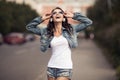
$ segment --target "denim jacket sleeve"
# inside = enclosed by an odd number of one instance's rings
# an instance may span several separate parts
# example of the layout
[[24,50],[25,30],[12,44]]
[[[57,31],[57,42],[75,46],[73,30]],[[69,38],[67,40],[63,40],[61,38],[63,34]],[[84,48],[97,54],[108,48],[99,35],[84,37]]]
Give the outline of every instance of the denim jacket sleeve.
[[43,17],[37,17],[31,21],[26,27],[27,30],[39,35],[41,35],[41,32],[43,30],[38,27],[37,26],[41,23],[43,22],[41,18]]
[[74,13],[73,19],[81,22],[80,24],[74,26],[76,32],[80,32],[82,30],[86,28],[90,25],[92,24],[92,20],[91,20],[85,16],[84,17],[81,13],[75,12],[77,13]]

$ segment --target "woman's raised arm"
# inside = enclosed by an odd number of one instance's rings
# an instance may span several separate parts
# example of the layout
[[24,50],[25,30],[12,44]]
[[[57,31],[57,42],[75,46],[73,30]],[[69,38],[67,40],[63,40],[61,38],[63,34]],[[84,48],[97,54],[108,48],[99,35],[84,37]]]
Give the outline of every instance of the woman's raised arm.
[[37,26],[44,21],[50,18],[51,14],[47,15],[49,14],[44,14],[43,16],[37,17],[30,22],[26,27],[27,30],[39,35],[41,35],[41,33],[43,29],[38,27]]
[[82,30],[86,28],[92,24],[92,19],[91,21],[88,17],[84,16],[80,13],[76,12],[75,14],[74,12],[74,15],[72,19],[79,21],[80,21],[80,24],[79,24],[75,26],[74,25],[76,32],[80,32]]
[[41,35],[41,31],[39,27],[37,27],[39,24],[43,22],[42,17],[37,17],[31,21],[26,27],[27,30],[39,35]]

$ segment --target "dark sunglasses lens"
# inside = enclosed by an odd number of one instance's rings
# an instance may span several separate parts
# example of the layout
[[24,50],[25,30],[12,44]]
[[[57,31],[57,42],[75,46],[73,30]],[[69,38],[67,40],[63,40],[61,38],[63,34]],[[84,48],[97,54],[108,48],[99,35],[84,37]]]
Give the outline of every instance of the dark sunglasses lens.
[[[55,14],[58,12],[56,12],[51,13],[54,15]],[[58,13],[59,13],[62,14],[63,14],[62,10],[60,13],[59,11]]]
[[58,12],[61,14],[63,14],[63,12]]
[[55,12],[52,13],[53,15],[57,13]]

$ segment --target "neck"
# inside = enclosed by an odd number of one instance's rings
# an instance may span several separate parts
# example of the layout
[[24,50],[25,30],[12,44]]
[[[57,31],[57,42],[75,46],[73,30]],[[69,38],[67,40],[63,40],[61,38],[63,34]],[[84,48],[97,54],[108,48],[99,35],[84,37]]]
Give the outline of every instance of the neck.
[[61,31],[62,27],[62,23],[55,23],[55,31],[58,31],[56,32]]

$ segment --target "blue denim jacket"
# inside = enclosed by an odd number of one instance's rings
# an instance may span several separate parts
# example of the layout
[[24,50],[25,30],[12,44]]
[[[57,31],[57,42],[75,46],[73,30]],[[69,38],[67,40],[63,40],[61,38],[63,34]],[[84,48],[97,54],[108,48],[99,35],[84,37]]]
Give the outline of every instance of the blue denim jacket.
[[[70,48],[74,48],[78,45],[77,40],[77,34],[76,33],[81,31],[82,30],[83,30],[88,27],[88,26],[92,24],[92,21],[88,18],[85,16],[84,16],[80,13],[76,12],[75,14],[74,12],[74,16],[73,19],[82,22],[79,24],[71,27],[73,27],[73,34],[71,35],[65,30],[66,29],[62,27],[62,34],[67,40],[69,44]],[[38,17],[32,20],[26,27],[27,30],[32,32],[41,36],[40,40],[41,44],[41,47],[40,48],[42,52],[44,52],[49,48],[51,40],[53,39],[53,36],[52,36],[49,38],[47,34],[47,30],[46,27],[42,28],[44,27],[41,28],[37,27],[39,24],[43,22],[41,18],[41,17],[42,16]]]

